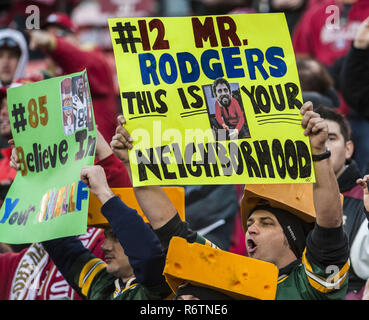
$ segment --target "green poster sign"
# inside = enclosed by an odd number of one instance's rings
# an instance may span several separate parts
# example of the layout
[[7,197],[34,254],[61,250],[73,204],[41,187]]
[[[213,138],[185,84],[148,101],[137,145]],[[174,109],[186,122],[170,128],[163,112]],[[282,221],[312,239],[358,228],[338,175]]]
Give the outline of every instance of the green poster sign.
[[89,197],[88,187],[80,179],[81,167],[88,165],[93,165],[96,145],[96,128],[94,120],[92,103],[86,71],[29,84],[7,90],[7,99],[9,115],[13,138],[21,166],[8,192],[0,211],[0,241],[7,243],[24,243],[37,242],[67,236],[83,234],[86,232]]

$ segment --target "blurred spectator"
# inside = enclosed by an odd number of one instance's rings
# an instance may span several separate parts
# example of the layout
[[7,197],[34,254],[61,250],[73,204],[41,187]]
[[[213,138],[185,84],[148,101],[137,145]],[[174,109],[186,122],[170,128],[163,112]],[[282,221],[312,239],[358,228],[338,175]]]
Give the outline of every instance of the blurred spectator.
[[325,0],[311,6],[303,15],[297,25],[293,35],[293,44],[296,55],[303,55],[315,58],[326,66],[330,66],[339,58],[345,55],[348,50],[361,22],[369,15],[369,4],[368,0]]
[[297,57],[296,61],[300,82],[303,98],[305,102],[309,101],[313,102],[314,108],[318,107],[320,105],[324,105],[330,107],[335,108],[339,106],[339,97],[334,87],[334,82],[330,75],[326,69],[321,63],[316,60],[312,58],[306,57]]
[[[369,145],[367,137],[369,133],[369,114],[367,110],[368,104],[368,92],[369,84],[367,76],[369,69],[369,16],[360,26],[349,52],[345,58],[343,65],[341,76],[341,85],[343,94],[356,113],[352,118],[351,122],[355,129],[353,132],[357,134],[359,128],[360,135],[356,136],[362,148],[358,158],[365,169],[365,173],[369,174],[369,163],[368,159],[369,153]],[[368,223],[365,219],[359,229],[355,240],[352,245],[351,254],[352,266],[358,276],[362,279],[369,279],[369,236]],[[364,201],[367,217],[369,220],[369,203],[368,180],[369,176],[365,175],[361,184],[364,194]],[[366,286],[360,291],[363,295],[362,299],[368,300],[368,280]]]
[[210,15],[217,14],[217,15],[229,13],[230,11],[240,7],[247,7],[250,5],[252,0],[190,0],[191,4],[191,8],[194,15]]
[[110,17],[122,18],[123,17],[137,17],[156,16],[158,12],[159,8],[159,0],[132,0],[128,1],[124,0],[97,0],[98,3],[102,12]]
[[74,6],[75,6],[82,0],[2,0],[0,3],[0,27],[9,27],[21,30],[25,29],[25,21],[30,13],[27,13],[27,8],[31,9],[31,6],[37,6],[38,11],[40,15],[41,20],[53,12],[58,11],[62,11],[68,13],[70,13]]
[[238,7],[234,9],[227,13],[230,14],[243,14],[256,13],[258,12],[254,9],[250,7]]
[[352,110],[350,119],[351,125],[355,129],[353,132],[353,138],[355,142],[359,147],[356,154],[356,157],[360,167],[365,173],[369,173],[369,139],[366,138],[369,136],[369,113],[368,109],[369,101],[369,80],[368,76],[369,70],[369,17],[361,25],[349,51],[344,61],[340,77],[340,85],[343,96],[350,106]]
[[357,299],[362,296],[363,301],[368,299],[368,290],[369,268],[369,227],[367,219],[369,220],[369,192],[368,188],[369,180],[369,175],[365,175],[364,177],[357,180],[358,185],[362,187],[365,211],[366,217],[368,218],[364,220],[358,230],[354,241],[351,247],[350,258],[352,262],[352,267],[356,274],[362,279],[366,280],[366,282],[359,293],[355,295]]
[[355,158],[361,171],[365,171],[365,163],[369,153],[369,143],[367,137],[369,133],[369,124],[354,112],[349,103],[342,97],[341,92],[344,88],[339,80],[339,76],[344,56],[346,55],[357,32],[361,22],[365,20],[369,15],[369,0],[325,0],[320,3],[312,4],[307,10],[296,27],[293,37],[293,43],[296,56],[309,56],[316,59],[328,68],[335,82],[335,86],[339,92],[340,102],[339,111],[348,117],[351,127],[355,128],[352,137],[356,147],[355,154]]
[[358,32],[346,57],[345,58],[341,75],[341,89],[345,99],[350,104],[351,108],[358,112],[362,116],[369,120],[369,112],[368,108],[369,100],[369,80],[368,76],[369,66],[369,16],[361,25]]
[[43,25],[43,30],[34,30],[30,32],[30,50],[42,49],[49,58],[49,71],[54,77],[63,74],[68,74],[81,71],[86,68],[92,97],[96,124],[99,130],[107,141],[110,141],[115,132],[115,122],[119,111],[114,91],[114,83],[109,65],[102,51],[96,47],[92,50],[88,50],[80,48],[78,39],[76,35],[77,28],[72,22],[67,15],[60,13],[56,13],[49,16]]
[[8,29],[0,30],[0,87],[7,86],[13,82],[21,78],[25,77],[26,66],[28,62],[28,53],[27,44],[25,39],[22,33],[16,30]]
[[253,0],[252,5],[257,11],[261,13],[278,12],[284,12],[286,17],[287,23],[291,34],[296,24],[305,10],[308,2],[308,0]]
[[[70,287],[65,279],[60,273],[41,244],[35,243],[24,249],[19,252],[10,252],[0,254],[0,300],[61,300],[65,299],[70,300],[81,300],[81,297]],[[104,239],[103,229],[88,228],[86,234],[79,237],[85,247],[90,249],[96,256],[102,258],[103,254],[100,247]]]
[[160,9],[161,13],[160,16],[186,16],[191,15],[191,10],[190,1],[186,0],[161,0],[160,3]]
[[72,21],[78,28],[78,39],[81,46],[97,46],[105,52],[112,52],[112,44],[108,24],[108,18],[133,17],[142,17],[157,16],[159,9],[158,0],[137,0],[125,1],[103,0],[96,0],[94,1],[83,1],[72,10],[70,17]]
[[[13,82],[21,78],[25,78],[26,69],[28,61],[28,50],[26,41],[22,33],[16,30],[8,29],[0,30],[0,88],[4,87],[4,90]],[[0,134],[0,148],[5,148],[8,144],[6,139]],[[7,92],[5,90],[2,94]]]
[[[8,109],[6,93],[6,88],[2,87],[0,90],[0,135],[6,142],[6,146],[0,149],[0,154],[3,156],[0,160],[0,206],[1,206],[9,189],[10,186],[16,175],[16,170],[10,167],[11,147],[9,146],[7,141],[12,138]],[[13,84],[14,87],[18,84]]]
[[[316,112],[320,114],[325,120],[328,126],[328,140],[326,144],[331,152],[331,156],[332,166],[338,182],[340,190],[344,197],[343,206],[343,227],[349,238],[349,244],[351,248],[354,241],[358,241],[357,235],[361,225],[365,223],[366,230],[369,236],[366,216],[363,204],[363,190],[356,182],[362,175],[355,161],[351,158],[354,151],[354,145],[351,139],[351,129],[347,120],[335,110],[327,107],[316,108]],[[349,273],[349,280],[348,293],[345,299],[352,300],[356,300],[361,299],[362,292],[366,278],[361,278],[355,271],[354,266],[358,263],[366,265],[368,261],[361,256],[355,256],[351,255],[351,267]],[[369,275],[369,264],[367,267]]]

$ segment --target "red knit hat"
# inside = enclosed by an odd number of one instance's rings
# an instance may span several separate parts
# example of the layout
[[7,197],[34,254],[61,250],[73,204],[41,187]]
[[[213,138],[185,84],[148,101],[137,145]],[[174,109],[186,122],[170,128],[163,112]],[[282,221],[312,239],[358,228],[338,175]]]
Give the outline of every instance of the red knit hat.
[[55,12],[55,13],[50,14],[46,19],[42,27],[43,29],[51,25],[56,25],[74,33],[77,32],[77,27],[72,21],[67,14],[59,12]]

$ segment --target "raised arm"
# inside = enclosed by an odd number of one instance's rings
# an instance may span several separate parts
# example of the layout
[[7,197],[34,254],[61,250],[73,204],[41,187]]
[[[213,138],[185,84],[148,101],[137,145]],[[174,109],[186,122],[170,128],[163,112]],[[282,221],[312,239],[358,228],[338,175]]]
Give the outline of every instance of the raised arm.
[[108,66],[102,53],[98,53],[90,51],[83,50],[76,45],[77,43],[72,43],[66,40],[65,38],[53,35],[52,33],[45,30],[33,30],[29,32],[30,40],[30,50],[42,49],[45,54],[53,59],[56,64],[61,67],[64,73],[67,74],[81,71],[86,68],[88,75],[89,84],[92,92],[98,95],[105,95],[114,89],[110,87],[112,82]]
[[97,129],[97,140],[95,158],[95,164],[103,167],[109,187],[112,188],[131,187],[131,179],[127,170],[127,168],[116,156],[113,152],[110,146],[105,139],[101,133]]
[[158,239],[151,229],[137,213],[137,211],[127,206],[116,196],[112,192],[109,187],[102,167],[98,166],[89,166],[83,168],[81,172],[81,179],[99,199],[103,203],[101,211],[108,221],[113,231],[125,252],[134,271],[137,281],[142,284],[148,286],[153,286],[161,284],[165,282],[162,273],[165,262],[165,257]]
[[[173,218],[177,212],[170,200],[160,186],[146,186],[142,187],[138,187],[134,188],[135,194],[138,202],[141,208],[154,230],[159,229]],[[112,149],[115,154],[124,164],[124,165],[131,176],[131,171],[129,163],[128,153],[128,149],[132,149],[132,145],[133,141],[130,135],[124,126],[126,122],[124,116],[119,116],[118,121],[120,125],[116,128],[116,133],[113,137],[111,144]]]
[[[314,204],[316,212],[316,222],[319,226],[327,228],[334,228],[342,225],[342,209],[338,184],[331,163],[330,158],[329,157],[319,161],[313,161],[316,181],[313,187]],[[311,102],[306,102],[301,108],[301,114],[303,114],[302,125],[305,130],[304,134],[309,137],[312,155],[320,155],[326,153],[326,142],[328,138],[328,126],[319,115],[313,111],[313,106]]]
[[[125,252],[135,273],[137,281],[144,285],[151,286],[164,283],[164,279],[162,273],[165,262],[165,257],[158,239],[151,229],[137,213],[134,209],[128,207],[111,191],[103,167],[99,166],[89,166],[82,169],[80,178],[100,200],[103,205],[101,209],[103,214],[107,219]],[[77,258],[84,254],[88,253],[88,249],[84,248],[79,239],[75,237],[67,237],[43,242],[43,244],[60,271],[61,271],[65,278],[70,279],[68,275],[71,266]],[[96,153],[100,155],[99,158],[103,160],[115,155],[110,154],[109,150],[103,145],[101,149]],[[11,166],[16,169],[19,169],[19,160],[13,147],[11,159]]]

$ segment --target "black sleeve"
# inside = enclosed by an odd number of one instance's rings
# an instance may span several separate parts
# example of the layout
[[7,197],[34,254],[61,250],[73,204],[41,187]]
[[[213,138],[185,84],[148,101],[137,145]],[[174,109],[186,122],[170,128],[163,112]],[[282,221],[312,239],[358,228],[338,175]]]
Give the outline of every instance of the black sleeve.
[[315,224],[314,228],[308,235],[306,243],[306,252],[308,260],[321,267],[324,269],[330,265],[335,265],[341,268],[347,261],[349,257],[349,245],[347,236],[343,229],[343,226],[335,228],[326,228]]
[[173,236],[178,236],[186,239],[187,241],[192,243],[196,241],[198,237],[197,233],[191,230],[188,223],[181,220],[177,212],[177,214],[163,226],[156,230],[154,230],[160,241],[164,249],[167,250],[170,241]]
[[369,119],[369,76],[368,78],[369,70],[369,49],[367,50],[355,49],[352,45],[351,48],[347,54],[344,61],[340,76],[340,89],[345,100],[351,108],[363,116]]
[[165,282],[165,278],[162,274],[165,263],[165,255],[158,239],[153,231],[144,221],[137,211],[129,207],[122,202],[118,196],[114,196],[102,206],[101,211],[108,221],[112,228],[113,232],[116,236],[129,259],[131,265],[134,271],[137,281],[142,284],[148,286],[154,286]]
[[58,269],[67,280],[68,278],[68,273],[72,265],[76,259],[90,250],[84,247],[81,241],[76,237],[66,237],[42,242],[44,248],[48,253],[51,258]]
[[342,57],[338,59],[331,65],[326,67],[326,68],[328,72],[332,78],[334,82],[334,89],[339,90],[340,90],[340,87],[341,83],[340,78],[342,70],[343,65],[345,61],[345,57]]
[[[369,223],[369,212],[366,210],[364,206],[363,207],[363,211],[365,216]],[[369,228],[369,225],[368,226]]]

